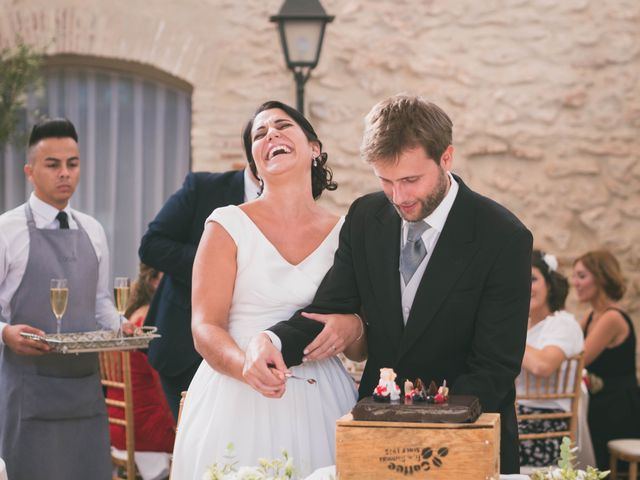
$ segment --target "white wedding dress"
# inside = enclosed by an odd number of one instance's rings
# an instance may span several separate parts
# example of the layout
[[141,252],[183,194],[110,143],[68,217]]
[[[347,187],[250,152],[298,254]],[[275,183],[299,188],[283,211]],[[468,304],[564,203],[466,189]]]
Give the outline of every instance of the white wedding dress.
[[[301,380],[288,379],[284,396],[279,399],[266,398],[246,384],[215,371],[203,360],[189,388],[177,432],[172,478],[176,480],[202,480],[208,466],[215,462],[228,463],[229,459],[224,457],[226,447],[231,442],[237,466],[256,466],[259,458],[276,458],[285,450],[293,460],[297,478],[305,477],[318,468],[335,463],[335,420],[350,411],[357,398],[354,382],[337,357],[309,363],[291,368],[294,375],[317,379],[315,386]],[[237,272],[229,319],[229,332],[241,349],[245,349],[250,338],[279,321],[286,320],[296,311],[311,303],[319,284],[332,264],[342,222],[342,218],[317,249],[296,266],[287,262],[241,209],[235,206],[217,208],[209,218],[223,226],[237,244]]]

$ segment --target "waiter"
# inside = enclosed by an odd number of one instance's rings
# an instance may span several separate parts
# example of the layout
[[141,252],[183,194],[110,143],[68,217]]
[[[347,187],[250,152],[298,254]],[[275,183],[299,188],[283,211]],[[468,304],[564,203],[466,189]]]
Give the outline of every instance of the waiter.
[[69,290],[68,305],[62,320],[62,333],[118,328],[118,318],[109,292],[108,249],[104,229],[94,218],[70,208],[69,203],[80,178],[80,163],[77,133],[73,124],[64,118],[44,121],[34,126],[28,142],[28,161],[23,169],[34,188],[28,202],[0,216],[0,413],[0,455],[6,462],[8,476],[11,480],[70,479],[111,479],[111,466],[108,425],[104,400],[100,383],[97,353],[70,355],[49,354],[48,345],[20,336],[21,331],[42,335],[55,332],[56,324],[50,305],[49,284],[52,278],[67,278]]

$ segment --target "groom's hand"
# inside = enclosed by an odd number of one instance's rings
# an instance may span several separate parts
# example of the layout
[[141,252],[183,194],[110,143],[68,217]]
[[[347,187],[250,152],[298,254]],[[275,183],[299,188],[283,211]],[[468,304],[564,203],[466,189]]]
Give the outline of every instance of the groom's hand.
[[324,324],[323,331],[305,348],[304,353],[303,361],[319,360],[331,357],[342,352],[354,341],[358,338],[362,330],[362,323],[359,317],[353,314],[323,314],[302,312],[301,315]]
[[247,347],[245,354],[245,361],[243,369],[243,377],[250,386],[265,396],[272,398],[280,398],[284,394],[286,379],[285,374],[288,370],[284,361],[281,353],[273,344],[267,334],[261,333],[252,338]]

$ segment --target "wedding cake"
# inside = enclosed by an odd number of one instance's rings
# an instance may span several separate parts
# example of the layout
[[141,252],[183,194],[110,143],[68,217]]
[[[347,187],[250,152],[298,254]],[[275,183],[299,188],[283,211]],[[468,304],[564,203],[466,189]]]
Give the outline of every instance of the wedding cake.
[[400,388],[395,382],[396,374],[391,368],[382,368],[379,382],[371,397],[364,398],[355,405],[351,412],[354,420],[361,421],[413,422],[422,423],[472,423],[481,415],[481,406],[477,397],[465,395],[449,395],[449,390],[445,382],[438,388],[433,381],[427,389],[421,380],[417,379],[415,385],[407,380],[404,385],[404,396],[400,395]]

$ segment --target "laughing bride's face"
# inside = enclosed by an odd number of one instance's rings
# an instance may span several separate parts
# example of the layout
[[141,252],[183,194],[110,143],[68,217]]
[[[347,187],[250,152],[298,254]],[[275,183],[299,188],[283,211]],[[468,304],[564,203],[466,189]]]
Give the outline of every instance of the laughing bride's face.
[[260,177],[267,177],[271,175],[277,175],[294,170],[300,170],[308,175],[311,167],[312,158],[319,154],[319,148],[317,144],[309,141],[300,126],[281,109],[270,109],[259,113],[254,120],[251,133],[252,147],[252,153]]

